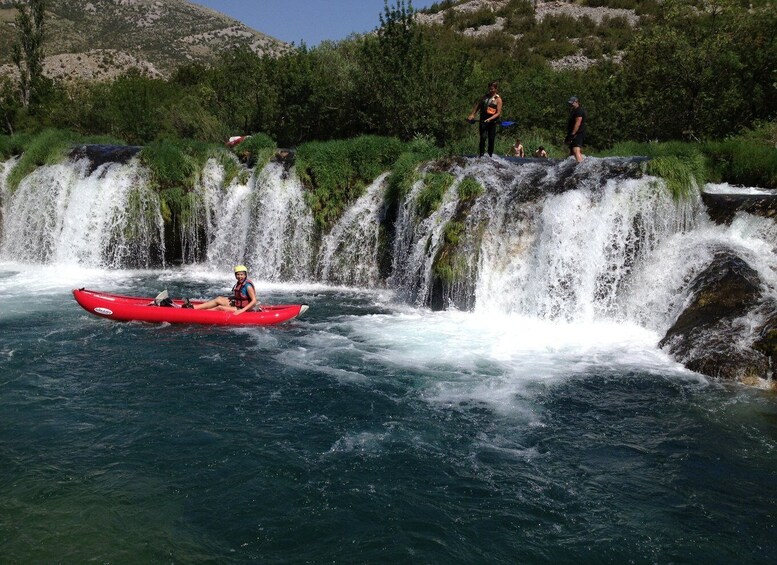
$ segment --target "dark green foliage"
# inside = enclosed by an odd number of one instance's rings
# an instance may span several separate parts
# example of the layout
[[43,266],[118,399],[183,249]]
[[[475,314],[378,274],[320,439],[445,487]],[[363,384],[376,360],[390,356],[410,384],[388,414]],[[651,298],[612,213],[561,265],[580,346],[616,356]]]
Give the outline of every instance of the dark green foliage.
[[698,185],[711,181],[769,188],[777,188],[777,150],[771,137],[775,128],[772,124],[759,129],[747,132],[740,136],[717,142],[695,143],[678,142],[650,143],[626,142],[617,144],[600,155],[637,156],[647,156],[652,158],[649,167],[649,172],[667,179],[674,194],[679,195],[686,192],[692,177]]
[[241,161],[252,167],[265,163],[274,152],[276,145],[275,141],[266,134],[262,133],[258,133],[252,135],[231,149],[239,157]]
[[12,48],[12,60],[19,74],[19,93],[21,105],[27,107],[39,91],[45,81],[43,74],[43,62],[44,56],[43,49],[46,0],[29,0],[29,2],[17,4],[17,15],[15,21],[17,36]]
[[198,176],[208,158],[225,152],[223,148],[200,142],[185,140],[165,139],[150,143],[143,148],[140,154],[140,158],[144,165],[148,167],[157,186],[162,190],[179,189],[185,192],[190,191],[198,180]]
[[777,188],[777,149],[772,146],[764,145],[747,140],[734,138],[719,142],[710,142],[705,144],[705,152],[711,160],[715,180],[724,180],[729,183],[750,186],[758,186],[766,188]]
[[24,150],[24,147],[30,142],[31,135],[27,134],[17,134],[15,135],[0,135],[0,158],[7,159],[13,156],[21,155]]
[[654,25],[644,27],[629,48],[624,60],[623,79],[626,85],[624,102],[628,105],[634,120],[630,126],[634,137],[645,139],[680,139],[699,140],[720,137],[749,125],[758,117],[773,116],[777,113],[777,83],[773,79],[774,62],[777,58],[777,43],[774,32],[777,27],[777,11],[773,5],[750,10],[742,9],[735,0],[718,0],[710,2],[706,10],[699,11],[692,3],[682,0],[668,0],[661,5]]

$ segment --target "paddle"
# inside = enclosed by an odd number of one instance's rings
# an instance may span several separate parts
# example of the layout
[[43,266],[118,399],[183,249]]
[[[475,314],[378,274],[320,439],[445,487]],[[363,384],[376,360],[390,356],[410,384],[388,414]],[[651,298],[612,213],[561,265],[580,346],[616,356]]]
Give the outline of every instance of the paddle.
[[151,304],[155,306],[173,306],[173,302],[169,297],[167,288],[156,296]]
[[[512,121],[504,121],[500,122],[495,122],[499,125],[503,127],[509,127],[514,125],[518,122]],[[477,120],[473,119],[474,120],[466,120],[471,124],[477,123]]]

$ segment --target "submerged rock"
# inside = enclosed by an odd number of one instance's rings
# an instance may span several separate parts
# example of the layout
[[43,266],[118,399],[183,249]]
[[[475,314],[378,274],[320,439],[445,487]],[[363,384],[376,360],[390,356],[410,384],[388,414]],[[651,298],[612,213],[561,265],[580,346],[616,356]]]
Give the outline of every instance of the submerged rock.
[[742,259],[728,250],[718,251],[709,266],[695,278],[691,284],[692,299],[658,345],[665,349],[691,370],[713,377],[736,380],[752,384],[771,378],[770,356],[774,356],[777,322],[773,315],[769,331],[764,324],[759,336],[758,320],[764,318],[758,313],[768,309],[774,311],[770,300],[764,297],[762,283],[756,271]]

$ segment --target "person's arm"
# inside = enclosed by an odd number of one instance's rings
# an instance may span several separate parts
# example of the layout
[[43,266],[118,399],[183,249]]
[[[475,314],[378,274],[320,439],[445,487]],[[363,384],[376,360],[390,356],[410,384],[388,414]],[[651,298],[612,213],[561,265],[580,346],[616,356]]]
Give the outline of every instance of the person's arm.
[[247,289],[247,293],[250,300],[249,304],[243,308],[236,311],[235,314],[238,315],[254,307],[258,302],[253,284],[249,284]]
[[474,120],[476,112],[477,112],[481,105],[482,101],[479,99],[474,106],[469,116],[468,117],[468,121],[470,121]]
[[582,116],[577,116],[575,119],[570,137],[574,137],[577,133],[579,129],[583,119]]

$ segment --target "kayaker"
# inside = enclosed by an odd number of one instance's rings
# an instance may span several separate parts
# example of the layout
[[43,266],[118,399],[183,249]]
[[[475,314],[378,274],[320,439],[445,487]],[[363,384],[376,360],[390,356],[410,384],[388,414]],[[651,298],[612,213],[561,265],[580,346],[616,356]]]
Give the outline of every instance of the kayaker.
[[241,314],[252,309],[259,304],[256,294],[254,284],[247,277],[247,267],[243,265],[238,265],[234,267],[235,277],[237,281],[232,290],[232,296],[228,297],[220,296],[203,303],[192,305],[187,304],[183,307],[190,307],[197,310],[208,309],[216,309],[235,313],[237,315]]

